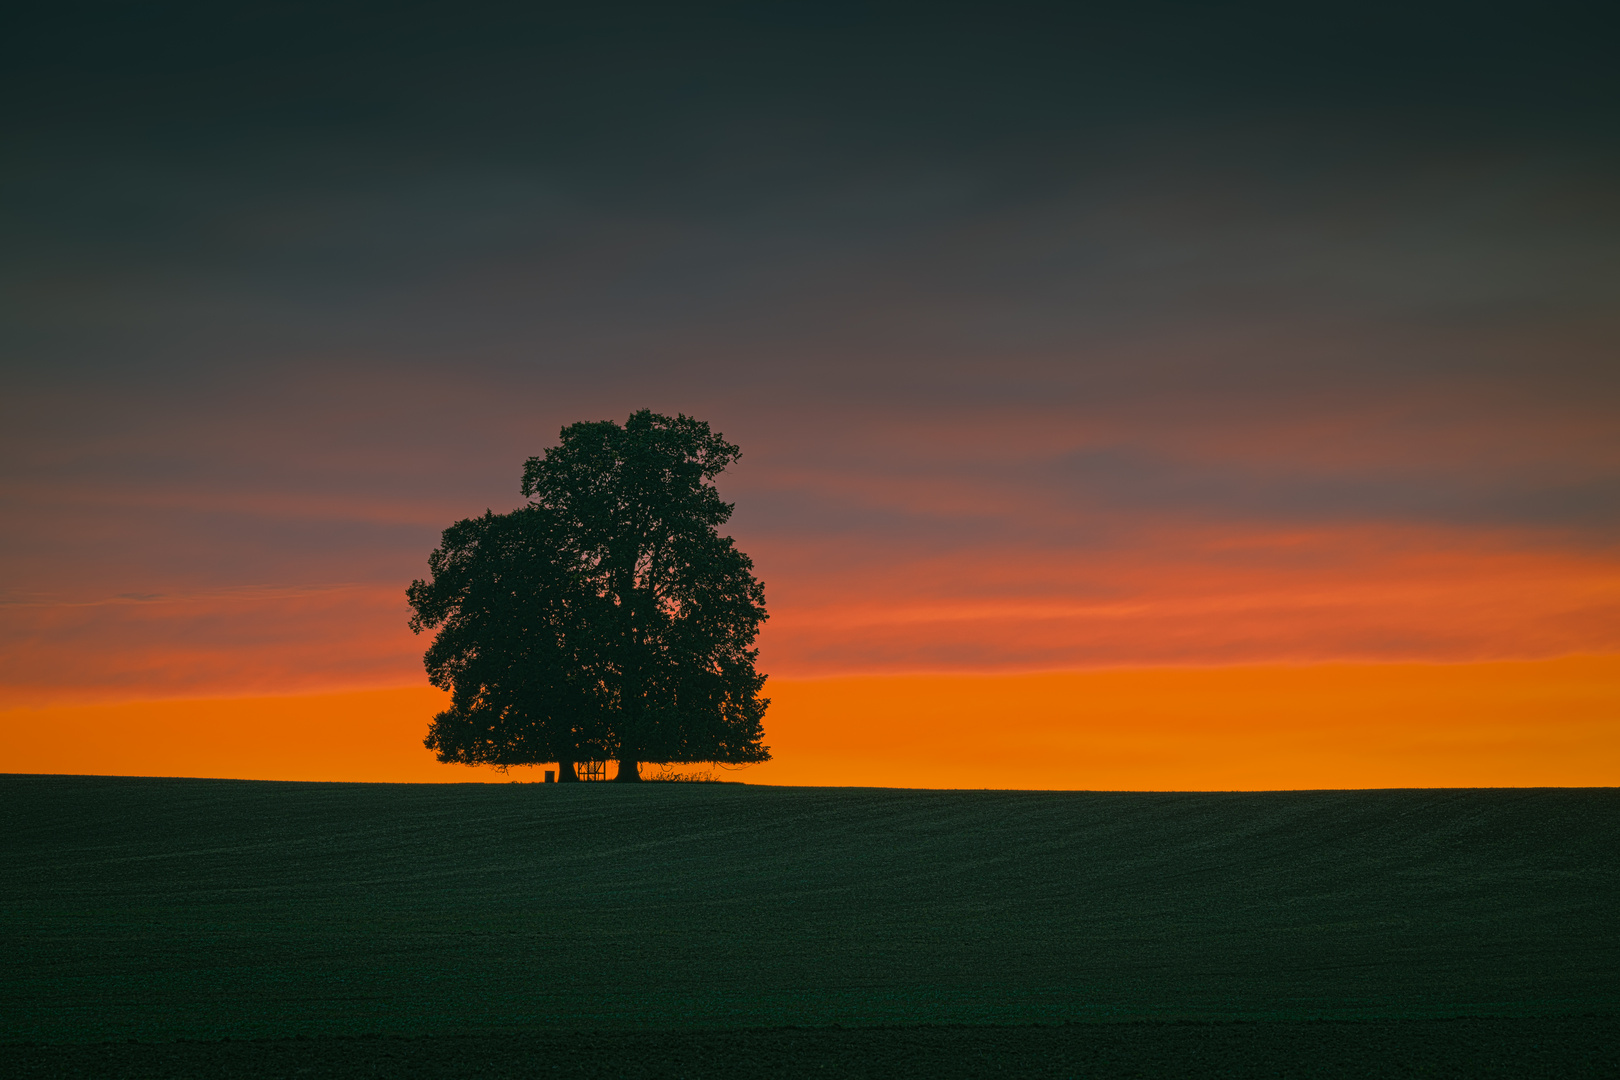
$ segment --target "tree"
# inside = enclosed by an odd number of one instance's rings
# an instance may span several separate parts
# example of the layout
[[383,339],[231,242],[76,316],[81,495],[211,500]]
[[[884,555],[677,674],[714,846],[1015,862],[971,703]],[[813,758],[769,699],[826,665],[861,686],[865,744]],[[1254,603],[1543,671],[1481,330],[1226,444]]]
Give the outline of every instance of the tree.
[[611,633],[600,643],[603,701],[610,715],[620,780],[639,780],[639,762],[717,761],[735,763],[769,760],[760,723],[769,701],[758,696],[766,679],[755,671],[755,638],[766,615],[762,584],[752,575],[753,561],[719,531],[734,509],[720,499],[713,480],[741,455],[739,448],[711,431],[708,424],[680,414],[673,419],[641,409],[622,426],[609,421],[573,424],[561,432],[559,445],[525,462],[522,491],[533,507],[553,514],[587,590],[611,612]]
[[425,659],[434,684],[452,690],[452,708],[436,717],[427,741],[443,761],[506,764],[557,760],[568,780],[574,760],[618,759],[620,781],[638,780],[640,762],[768,761],[761,723],[766,706],[753,643],[766,616],[762,586],[748,557],[719,531],[734,509],[720,500],[713,481],[740,453],[702,421],[641,410],[621,426],[610,421],[574,424],[562,430],[559,444],[525,463],[522,491],[531,503],[521,511],[458,522],[429,559],[434,580],[411,585],[412,630],[440,629]]
[[575,780],[574,762],[607,758],[611,742],[600,701],[600,673],[591,646],[591,627],[601,620],[600,601],[581,588],[553,523],[543,511],[527,508],[505,515],[490,514],[452,524],[429,559],[431,581],[414,581],[406,593],[413,610],[412,631],[439,630],[424,658],[431,684],[452,692],[451,708],[435,717],[424,743],[444,762],[505,765],[558,761],[562,780]]

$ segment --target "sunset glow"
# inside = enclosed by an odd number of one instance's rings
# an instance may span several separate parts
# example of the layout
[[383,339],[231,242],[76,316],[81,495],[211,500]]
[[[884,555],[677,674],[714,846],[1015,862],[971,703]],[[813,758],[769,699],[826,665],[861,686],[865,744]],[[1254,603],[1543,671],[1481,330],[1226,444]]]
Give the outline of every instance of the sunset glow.
[[[775,761],[734,770],[713,770],[716,778],[766,784],[1134,790],[1234,790],[1440,786],[1587,786],[1612,784],[1620,771],[1620,657],[1590,657],[1526,663],[1250,666],[991,676],[874,676],[772,681],[769,738]],[[421,749],[422,732],[445,695],[425,688],[286,697],[164,701],[0,712],[0,771],[399,782],[533,782],[539,772],[437,765]]]

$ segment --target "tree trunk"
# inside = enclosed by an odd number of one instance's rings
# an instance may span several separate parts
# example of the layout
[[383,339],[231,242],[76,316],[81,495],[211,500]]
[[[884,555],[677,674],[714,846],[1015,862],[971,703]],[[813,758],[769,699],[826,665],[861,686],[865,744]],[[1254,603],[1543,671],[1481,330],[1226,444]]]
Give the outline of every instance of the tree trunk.
[[630,572],[625,574],[620,585],[621,609],[623,613],[626,645],[622,678],[618,771],[615,777],[616,782],[640,782],[639,768],[641,696],[641,643],[637,625],[638,601],[633,563]]
[[571,761],[559,761],[558,766],[558,782],[578,782],[579,779],[575,769],[575,764]]

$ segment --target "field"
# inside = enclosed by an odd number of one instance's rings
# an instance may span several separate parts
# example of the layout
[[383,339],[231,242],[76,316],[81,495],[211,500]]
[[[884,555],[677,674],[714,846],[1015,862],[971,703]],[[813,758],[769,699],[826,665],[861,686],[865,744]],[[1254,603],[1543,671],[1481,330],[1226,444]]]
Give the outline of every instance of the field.
[[5,854],[0,873],[0,1068],[21,1075],[458,1075],[785,1075],[796,1071],[878,1075],[1607,1075],[1620,1070],[1620,794],[1612,790],[1377,791],[1244,794],[1139,794],[771,788],[716,784],[419,786],[0,776]]

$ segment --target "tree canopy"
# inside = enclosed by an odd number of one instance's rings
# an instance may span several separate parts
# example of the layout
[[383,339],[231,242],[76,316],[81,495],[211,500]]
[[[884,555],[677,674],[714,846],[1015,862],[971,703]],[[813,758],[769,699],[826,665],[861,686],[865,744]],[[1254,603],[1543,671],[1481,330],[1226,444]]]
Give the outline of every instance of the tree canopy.
[[529,505],[511,513],[464,520],[449,527],[428,561],[432,579],[409,586],[413,631],[439,630],[424,659],[432,683],[452,692],[451,707],[434,719],[426,743],[444,761],[505,765],[557,761],[566,780],[575,761],[617,759],[621,781],[637,779],[641,762],[751,762],[768,760],[761,723],[766,706],[754,642],[766,616],[763,591],[749,557],[718,531],[734,508],[721,500],[713,481],[741,452],[702,421],[641,410],[621,425],[610,421],[578,423],[562,429],[559,444],[526,461],[521,489]]

